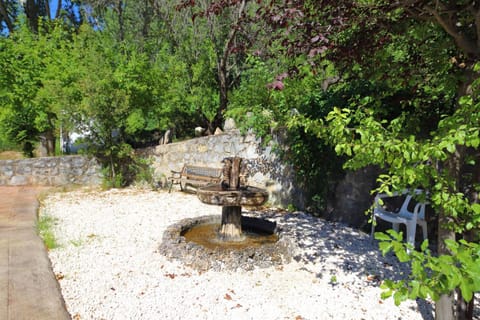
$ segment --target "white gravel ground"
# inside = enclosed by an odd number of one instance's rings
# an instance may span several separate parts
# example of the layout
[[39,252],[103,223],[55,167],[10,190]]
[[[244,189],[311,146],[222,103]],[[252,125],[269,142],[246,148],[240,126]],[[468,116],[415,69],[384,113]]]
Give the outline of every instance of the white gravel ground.
[[49,215],[56,219],[54,230],[60,247],[49,252],[54,271],[59,281],[68,310],[74,319],[343,319],[433,319],[432,305],[425,301],[407,301],[397,308],[391,299],[381,300],[378,281],[371,279],[397,275],[403,269],[392,259],[383,261],[376,246],[369,243],[368,235],[300,213],[284,215],[278,214],[274,219],[298,240],[297,259],[281,267],[247,271],[199,273],[176,262],[171,262],[157,252],[165,228],[180,219],[220,213],[221,208],[202,204],[194,195],[177,192],[172,193],[127,189],[104,191],[79,191],[52,194],[42,201],[40,215]]

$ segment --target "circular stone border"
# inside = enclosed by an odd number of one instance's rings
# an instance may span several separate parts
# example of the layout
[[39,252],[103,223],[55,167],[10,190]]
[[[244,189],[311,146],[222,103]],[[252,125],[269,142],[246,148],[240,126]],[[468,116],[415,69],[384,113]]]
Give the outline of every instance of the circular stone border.
[[[182,235],[187,230],[199,224],[216,223],[220,223],[221,217],[216,215],[210,215],[184,219],[168,227],[163,233],[162,242],[159,247],[159,253],[167,257],[168,259],[180,261],[190,267],[199,271],[206,271],[211,270],[215,271],[234,270],[240,269],[248,271],[252,270],[256,267],[263,268],[267,268],[273,266],[279,266],[290,262],[292,258],[292,251],[291,241],[284,236],[279,228],[274,228],[279,238],[277,242],[263,245],[260,247],[254,248],[234,249],[224,248],[208,249],[193,242],[188,242]],[[250,219],[259,219],[257,218],[247,218]]]

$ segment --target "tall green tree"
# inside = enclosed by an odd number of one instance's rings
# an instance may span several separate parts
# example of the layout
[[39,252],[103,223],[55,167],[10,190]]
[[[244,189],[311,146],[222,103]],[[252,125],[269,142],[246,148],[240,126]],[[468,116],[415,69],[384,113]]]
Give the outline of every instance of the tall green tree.
[[[480,161],[478,149],[478,109],[476,85],[478,73],[474,66],[479,59],[478,26],[479,4],[471,1],[364,1],[301,1],[277,3],[262,2],[261,14],[272,27],[280,32],[272,33],[283,46],[286,54],[293,56],[303,55],[317,68],[326,58],[334,62],[342,80],[337,86],[362,81],[368,91],[353,92],[340,107],[345,109],[331,113],[326,124],[323,120],[300,117],[293,125],[299,125],[309,131],[317,131],[319,136],[334,143],[337,152],[353,158],[347,165],[352,168],[373,164],[380,165],[387,173],[379,178],[380,190],[391,189],[398,191],[406,187],[423,187],[431,192],[432,202],[438,215],[438,255],[443,256],[440,269],[431,268],[428,272],[439,271],[440,279],[450,279],[446,261],[455,261],[450,265],[459,265],[464,275],[475,271],[471,264],[463,264],[454,257],[459,251],[470,252],[466,247],[476,248],[472,231],[479,229],[478,212],[479,171]],[[449,319],[471,317],[472,304],[467,306],[462,299],[472,301],[470,292],[478,289],[478,282],[473,281],[471,287],[464,282],[452,281],[447,285],[442,281],[440,290],[431,282],[426,285],[436,300],[436,319]],[[413,274],[410,284],[420,281],[418,272]],[[461,298],[455,301],[455,287]]]
[[41,137],[49,155],[55,155],[55,143],[57,116],[61,106],[52,102],[53,98],[48,90],[51,80],[56,81],[57,74],[54,69],[58,70],[56,58],[65,60],[66,52],[62,49],[68,46],[69,36],[61,23],[44,26],[40,24],[39,32],[33,33],[24,23],[10,37],[1,39],[0,62],[4,69],[0,78],[1,88],[0,95],[2,99],[0,112],[2,119],[2,131],[10,140],[23,146],[25,153],[29,156],[33,156],[33,146]]
[[[239,82],[240,75],[246,58],[245,51],[255,42],[256,26],[252,21],[252,16],[254,16],[255,3],[250,1],[245,0],[228,2],[221,2],[205,0],[196,2],[185,1],[177,7],[188,13],[192,24],[193,38],[211,44],[211,47],[215,63],[215,78],[218,95],[218,104],[214,110],[214,114],[213,118],[208,119],[208,129],[212,134],[217,127],[221,127],[224,119],[224,114],[227,110],[229,101],[228,97],[229,93]],[[157,3],[157,8],[161,7]]]
[[[119,55],[127,56],[131,55],[133,51],[145,58],[155,76],[155,85],[149,88],[155,101],[146,101],[141,112],[136,112],[134,117],[130,118],[131,123],[141,115],[149,117],[148,126],[144,127],[143,133],[136,132],[137,136],[141,135],[145,137],[157,131],[173,130],[178,137],[193,136],[193,128],[197,126],[203,126],[211,116],[211,110],[218,99],[212,92],[216,85],[215,74],[210,71],[216,66],[212,65],[211,42],[198,41],[192,26],[191,20],[183,13],[176,10],[173,2],[167,2],[159,8],[151,6],[159,4],[148,1],[86,1],[83,6],[89,7],[89,19],[94,22],[94,26],[111,45],[115,47]],[[144,81],[149,77],[143,77]]]

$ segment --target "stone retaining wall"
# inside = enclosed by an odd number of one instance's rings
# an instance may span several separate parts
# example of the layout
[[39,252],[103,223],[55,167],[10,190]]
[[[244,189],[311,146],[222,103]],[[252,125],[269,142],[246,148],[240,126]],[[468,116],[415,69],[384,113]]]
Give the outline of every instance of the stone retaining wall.
[[77,155],[73,156],[48,157],[14,160],[0,160],[0,185],[10,185],[14,186],[25,185],[34,185],[57,186],[76,184],[81,185],[99,185],[101,182],[100,166],[96,159]]
[[282,163],[272,151],[270,146],[262,147],[259,140],[253,135],[242,136],[237,129],[219,134],[195,138],[181,142],[161,145],[142,150],[143,154],[152,158],[155,176],[165,187],[167,179],[171,174],[171,170],[180,171],[184,164],[196,165],[210,167],[222,167],[222,159],[235,156],[241,157],[247,161],[248,174],[247,179],[248,185],[264,188],[269,191],[269,203],[281,206],[293,205],[298,208],[304,208],[304,196],[302,191],[294,185],[294,171],[288,166]]

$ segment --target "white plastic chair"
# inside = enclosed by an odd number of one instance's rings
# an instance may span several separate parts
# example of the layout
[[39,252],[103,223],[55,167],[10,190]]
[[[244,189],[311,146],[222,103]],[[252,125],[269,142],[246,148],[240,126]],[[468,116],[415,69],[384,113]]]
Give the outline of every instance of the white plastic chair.
[[[415,246],[415,242],[416,226],[417,224],[421,226],[423,231],[423,240],[428,239],[427,228],[427,224],[425,218],[425,212],[426,202],[418,202],[415,206],[413,212],[408,210],[409,204],[413,197],[407,190],[402,194],[406,195],[405,199],[399,211],[397,212],[391,212],[382,207],[379,200],[385,198],[399,196],[398,192],[393,194],[394,195],[379,194],[375,197],[375,201],[373,215],[373,221],[371,231],[371,237],[373,238],[376,220],[378,218],[392,223],[392,229],[398,232],[401,223],[406,225],[407,235],[407,242],[414,246]],[[413,192],[417,194],[425,192],[423,190],[417,189]]]

